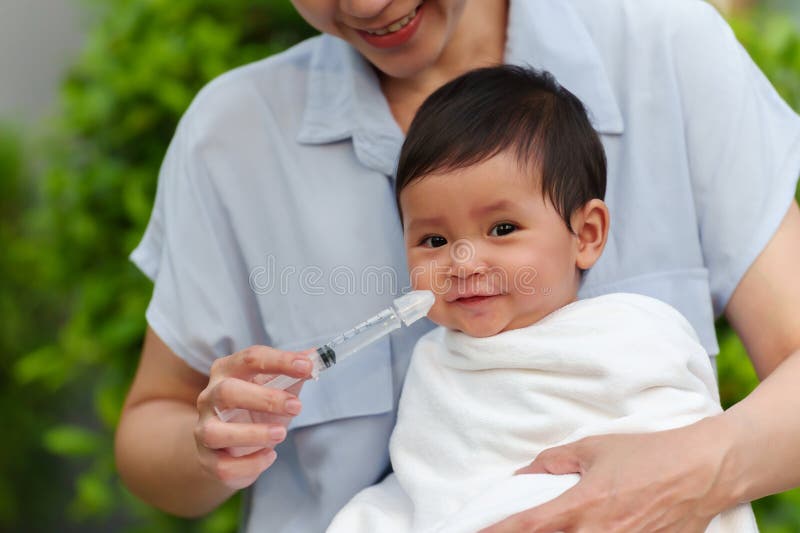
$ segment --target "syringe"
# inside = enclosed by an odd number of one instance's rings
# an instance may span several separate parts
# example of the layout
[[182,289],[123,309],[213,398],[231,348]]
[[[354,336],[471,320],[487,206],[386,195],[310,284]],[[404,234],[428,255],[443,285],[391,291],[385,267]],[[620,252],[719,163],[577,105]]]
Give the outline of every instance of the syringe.
[[[428,290],[417,290],[396,298],[391,306],[338,336],[308,355],[313,364],[312,377],[318,380],[319,373],[342,361],[362,348],[376,341],[402,325],[408,326],[427,315],[434,302],[434,294]],[[300,379],[284,375],[279,375],[263,384],[263,386],[283,390],[300,381]],[[215,408],[220,420],[227,422],[236,416],[237,420],[250,417],[237,417],[241,413],[246,411],[238,408],[222,410]]]

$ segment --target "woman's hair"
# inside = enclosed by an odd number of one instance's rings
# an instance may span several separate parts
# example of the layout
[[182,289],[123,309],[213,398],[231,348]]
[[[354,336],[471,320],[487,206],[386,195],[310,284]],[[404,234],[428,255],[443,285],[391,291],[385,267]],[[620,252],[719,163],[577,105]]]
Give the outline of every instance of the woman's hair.
[[550,73],[518,66],[504,65],[473,70],[447,83],[428,97],[416,113],[400,153],[395,190],[398,207],[400,192],[411,183],[433,173],[450,172],[483,162],[505,151],[511,151],[522,169],[533,178],[541,176],[542,195],[546,194],[571,231],[570,218],[573,212],[591,199],[604,199],[606,184],[606,158],[599,136],[593,128],[581,100],[559,85]]

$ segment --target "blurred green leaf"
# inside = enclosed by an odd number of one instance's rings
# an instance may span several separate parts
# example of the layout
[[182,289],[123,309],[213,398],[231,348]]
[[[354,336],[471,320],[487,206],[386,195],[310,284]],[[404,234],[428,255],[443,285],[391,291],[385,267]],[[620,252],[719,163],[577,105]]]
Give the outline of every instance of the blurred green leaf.
[[79,476],[76,483],[76,487],[77,497],[71,506],[70,513],[75,519],[79,520],[89,517],[102,517],[108,515],[114,506],[114,493],[108,490],[108,485],[106,480],[98,476],[93,472],[86,472]]
[[47,431],[43,436],[44,447],[54,454],[64,456],[88,456],[99,452],[102,441],[96,433],[81,427],[68,425],[61,425]]
[[70,371],[66,361],[60,357],[56,346],[46,345],[19,358],[14,366],[14,375],[19,384],[28,384],[37,381],[41,382],[50,389],[57,389],[68,379]]

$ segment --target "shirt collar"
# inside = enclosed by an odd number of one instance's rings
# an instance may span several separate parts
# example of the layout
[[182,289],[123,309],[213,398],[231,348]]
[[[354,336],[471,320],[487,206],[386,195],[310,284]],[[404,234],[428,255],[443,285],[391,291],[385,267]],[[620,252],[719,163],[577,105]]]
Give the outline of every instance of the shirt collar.
[[321,35],[312,54],[309,70],[306,106],[297,140],[304,144],[324,144],[352,138],[357,158],[366,166],[386,175],[394,175],[396,162],[404,136],[396,122],[381,90],[378,78],[371,65],[356,51],[342,40],[328,35]]
[[623,134],[624,123],[610,82],[599,52],[587,29],[570,2],[563,0],[515,0],[510,2],[505,62],[514,64],[525,65],[551,72],[561,85],[576,95],[584,103],[594,128],[603,134]]
[[[344,41],[328,35],[318,37],[310,62],[305,110],[297,140],[304,144],[324,144],[352,138],[357,158],[366,166],[387,175],[393,175],[403,136],[381,91],[377,76],[366,60]],[[621,134],[624,130],[624,123],[600,54],[585,26],[569,2],[562,0],[512,0],[510,6],[505,62],[526,65],[551,72],[561,84],[581,99],[585,105],[595,128],[602,134]]]

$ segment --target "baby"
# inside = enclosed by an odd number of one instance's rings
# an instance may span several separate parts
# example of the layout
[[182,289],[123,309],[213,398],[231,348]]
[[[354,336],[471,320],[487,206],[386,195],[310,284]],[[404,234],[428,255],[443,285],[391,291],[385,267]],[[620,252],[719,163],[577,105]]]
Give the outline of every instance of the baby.
[[[549,75],[511,65],[472,71],[440,88],[419,108],[400,155],[396,186],[413,289],[433,289],[437,299],[428,316],[440,326],[420,339],[412,356],[389,449],[394,470],[383,482],[361,492],[334,518],[329,532],[473,532],[559,495],[578,481],[578,475],[512,474],[546,448],[598,434],[663,430],[686,425],[721,411],[714,374],[707,355],[686,319],[667,304],[638,294],[612,294],[579,301],[577,296],[582,274],[599,260],[608,236],[609,216],[605,203],[606,163],[603,147],[580,101]],[[749,505],[741,505],[715,517],[707,531],[758,531]]]

